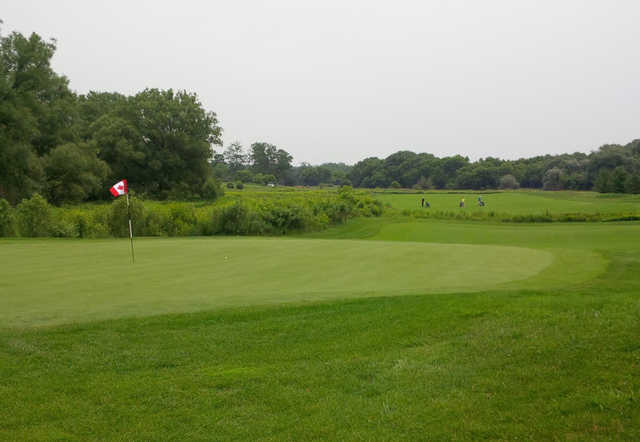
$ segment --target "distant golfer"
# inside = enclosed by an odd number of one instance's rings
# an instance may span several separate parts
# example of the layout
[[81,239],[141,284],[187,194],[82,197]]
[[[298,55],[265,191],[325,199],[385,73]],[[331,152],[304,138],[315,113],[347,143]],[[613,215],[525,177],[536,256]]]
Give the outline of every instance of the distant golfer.
[[425,201],[425,206],[428,208],[430,208],[430,203],[427,201]]
[[484,201],[482,200],[482,196],[478,196],[478,205],[482,207],[486,206],[485,205]]
[[421,203],[421,207],[424,207],[425,205],[425,200],[426,199],[422,198]]
[[460,208],[464,208],[465,200],[463,197],[460,201],[459,206]]

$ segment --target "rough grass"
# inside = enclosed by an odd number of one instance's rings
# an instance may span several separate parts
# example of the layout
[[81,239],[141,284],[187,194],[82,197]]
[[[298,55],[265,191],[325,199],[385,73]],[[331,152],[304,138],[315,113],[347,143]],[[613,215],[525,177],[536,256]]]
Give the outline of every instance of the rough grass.
[[[640,436],[640,344],[640,224],[500,225],[392,219],[359,220],[315,235],[326,238],[366,239],[383,244],[449,243],[535,248],[554,254],[557,277],[590,267],[591,257],[598,257],[595,267],[577,279],[555,279],[543,271],[535,278],[476,293],[412,295],[221,309],[205,312],[118,319],[52,327],[15,327],[0,331],[0,440],[173,440],[196,439],[233,440],[446,440],[505,439],[638,440]],[[394,265],[393,260],[383,260],[381,266]],[[536,287],[534,280],[548,278]],[[195,282],[184,279],[183,288]]]

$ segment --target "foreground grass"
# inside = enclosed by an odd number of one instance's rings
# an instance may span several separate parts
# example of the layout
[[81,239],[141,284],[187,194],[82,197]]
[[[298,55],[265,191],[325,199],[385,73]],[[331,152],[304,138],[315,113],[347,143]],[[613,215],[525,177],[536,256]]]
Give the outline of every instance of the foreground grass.
[[25,440],[77,439],[162,440],[178,439],[295,440],[320,438],[373,440],[460,439],[494,438],[503,439],[638,439],[640,379],[639,310],[637,294],[612,292],[523,292],[378,298],[296,307],[263,308],[121,320],[57,328],[4,332],[0,339],[0,438]]
[[[351,222],[345,226],[314,235],[329,238],[369,239],[371,243],[392,244],[450,243],[535,248],[554,254],[557,271],[545,270],[533,278],[477,293],[437,293],[327,301],[304,305],[255,306],[194,313],[119,319],[51,327],[13,327],[0,330],[0,439],[151,440],[206,439],[229,440],[394,440],[507,439],[638,440],[640,436],[640,234],[639,224],[510,225],[376,219]],[[575,280],[572,275],[591,264],[595,267]]]

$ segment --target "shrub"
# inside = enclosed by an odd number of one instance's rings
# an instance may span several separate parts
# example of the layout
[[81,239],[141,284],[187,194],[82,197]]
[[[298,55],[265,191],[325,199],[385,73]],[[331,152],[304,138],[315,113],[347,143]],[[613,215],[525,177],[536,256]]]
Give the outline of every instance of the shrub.
[[227,182],[227,184],[226,185],[228,189],[232,189],[234,188],[234,184],[231,182]]
[[249,233],[250,217],[248,208],[242,202],[237,202],[232,205],[219,208],[213,211],[212,215],[214,228],[213,227],[213,232],[220,234],[240,235]]
[[242,182],[237,182],[235,185],[236,189],[241,190],[245,187],[244,186]]
[[35,237],[48,236],[51,232],[51,207],[43,197],[36,193],[29,199],[23,199],[21,203],[17,206],[19,231],[22,236],[31,237]]
[[[127,208],[126,197],[121,197],[112,202],[108,220],[108,225],[111,235],[118,237],[125,237],[129,236],[129,212]],[[144,232],[145,220],[144,206],[142,202],[136,198],[130,195],[130,210],[134,234],[139,235]]]
[[223,196],[224,192],[223,188],[221,187],[219,182],[213,177],[209,177],[202,186],[201,193],[202,198],[206,200],[213,201],[222,196]]
[[196,234],[196,218],[194,209],[191,205],[178,203],[174,203],[169,206],[169,216],[165,219],[165,223],[163,226],[163,232],[170,236],[186,236]]
[[14,220],[11,207],[7,200],[0,198],[0,237],[14,236],[15,232]]

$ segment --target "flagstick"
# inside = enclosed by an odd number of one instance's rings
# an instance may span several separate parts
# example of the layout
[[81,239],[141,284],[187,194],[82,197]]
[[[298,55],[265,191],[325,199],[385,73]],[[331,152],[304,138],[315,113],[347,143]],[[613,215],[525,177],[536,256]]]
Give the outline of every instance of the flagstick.
[[128,191],[126,194],[128,217],[129,231],[131,250],[132,263],[135,263],[135,259],[133,242],[132,225],[130,210],[129,204],[129,200]]

